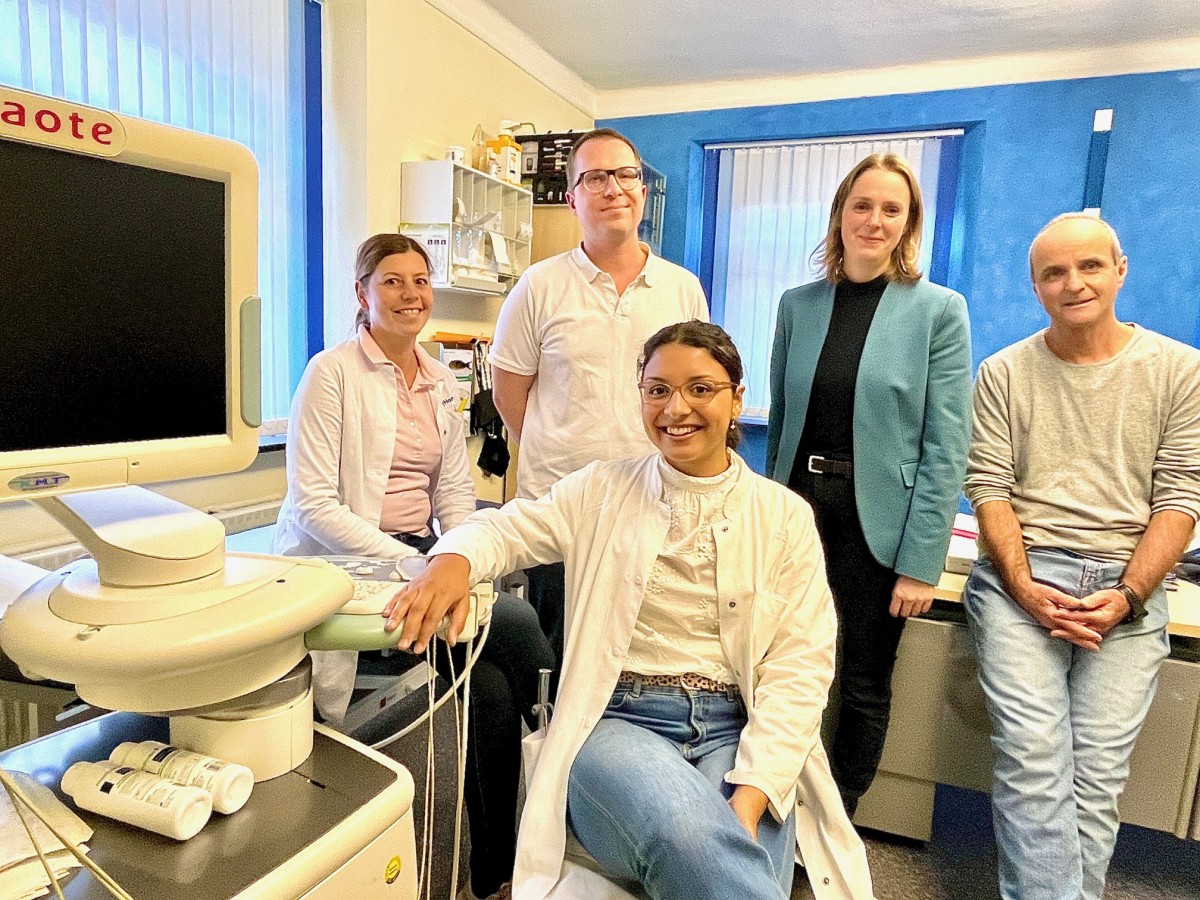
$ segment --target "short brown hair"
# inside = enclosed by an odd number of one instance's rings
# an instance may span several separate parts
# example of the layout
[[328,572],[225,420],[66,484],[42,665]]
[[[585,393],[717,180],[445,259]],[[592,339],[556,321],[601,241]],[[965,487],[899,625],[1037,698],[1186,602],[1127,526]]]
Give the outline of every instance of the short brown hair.
[[[409,252],[417,252],[423,259],[428,269],[432,268],[429,255],[424,246],[414,239],[398,233],[379,233],[365,240],[358,248],[355,265],[355,281],[365,287],[367,282],[383,260],[392,255]],[[360,306],[357,311],[355,319],[355,328],[368,324],[368,312]]]
[[832,203],[828,231],[813,253],[813,258],[818,260],[826,278],[836,284],[846,279],[843,271],[845,250],[841,235],[842,215],[853,185],[860,175],[869,170],[882,169],[896,173],[905,179],[910,191],[910,204],[908,218],[903,235],[893,253],[887,273],[888,280],[911,284],[922,278],[918,260],[923,224],[923,204],[919,184],[907,161],[903,156],[893,153],[875,154],[865,157],[844,178],[838,188]]
[[631,140],[614,129],[603,127],[583,133],[572,146],[567,158],[566,167],[568,186],[568,190],[573,190],[578,174],[575,170],[575,161],[578,152],[583,145],[593,140],[602,139],[608,139],[620,141],[627,145],[633,153],[638,167],[642,167],[642,160],[637,149]]

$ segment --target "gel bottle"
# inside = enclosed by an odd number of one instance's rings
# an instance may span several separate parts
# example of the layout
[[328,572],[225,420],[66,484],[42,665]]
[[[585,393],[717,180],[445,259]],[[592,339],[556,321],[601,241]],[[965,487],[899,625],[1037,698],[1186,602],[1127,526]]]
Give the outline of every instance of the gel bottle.
[[199,832],[210,818],[212,807],[211,795],[199,788],[179,785],[138,769],[109,762],[78,762],[69,767],[62,777],[61,788],[79,807],[181,841],[189,839]]
[[253,790],[254,776],[248,767],[155,741],[122,742],[110,754],[111,761],[139,769],[166,779],[176,784],[200,788],[212,794],[212,807],[217,813],[230,814],[242,808]]

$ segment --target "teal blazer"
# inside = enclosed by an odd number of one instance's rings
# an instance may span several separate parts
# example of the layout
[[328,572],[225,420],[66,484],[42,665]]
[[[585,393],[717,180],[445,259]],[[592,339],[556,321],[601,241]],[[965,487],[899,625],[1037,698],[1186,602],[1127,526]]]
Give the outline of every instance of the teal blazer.
[[[865,342],[856,381],[853,414],[853,458],[856,507],[869,549],[878,562],[904,575],[935,585],[940,577],[964,480],[971,425],[971,346],[966,302],[960,294],[923,280],[911,286],[892,281],[882,295]],[[771,364],[771,403],[768,432],[767,473],[777,481],[788,483],[806,418],[813,377],[831,319],[835,285],[825,279],[784,292],[780,301]]]

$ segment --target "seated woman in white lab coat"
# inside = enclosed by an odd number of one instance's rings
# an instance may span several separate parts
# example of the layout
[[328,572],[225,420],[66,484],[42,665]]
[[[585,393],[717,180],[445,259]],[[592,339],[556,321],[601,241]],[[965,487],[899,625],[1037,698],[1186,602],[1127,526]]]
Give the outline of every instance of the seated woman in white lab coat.
[[399,627],[398,646],[424,646],[445,611],[462,620],[469,583],[528,566],[564,560],[568,585],[564,665],[556,709],[529,789],[518,841],[514,899],[583,896],[562,880],[567,828],[613,878],[636,883],[652,898],[788,898],[797,842],[817,898],[870,898],[872,889],[863,848],[843,810],[820,740],[820,721],[833,671],[836,622],[811,509],[786,488],[753,473],[733,451],[743,394],[741,361],[728,335],[716,326],[694,321],[666,327],[646,342],[640,374],[644,429],[660,451],[651,457],[593,464],[559,481],[546,496],[478,513],[437,542],[430,567],[389,605],[389,628]]
[[[274,538],[273,551],[286,555],[350,555],[397,559],[427,551],[436,539],[430,524],[435,517],[445,533],[475,510],[475,494],[465,445],[465,425],[459,411],[463,393],[451,372],[416,341],[430,316],[433,299],[427,252],[418,242],[394,232],[372,236],[359,247],[356,263],[357,333],[353,338],[312,357],[293,398],[287,438],[287,493]],[[465,795],[472,833],[472,888],[477,897],[500,896],[513,871],[522,715],[529,717],[536,698],[538,667],[553,665],[553,653],[529,604],[502,594],[493,612],[493,632],[472,672],[472,739],[469,743]],[[340,727],[353,687],[357,653],[336,651],[314,654],[314,698],[320,715]],[[461,649],[455,656],[457,672],[464,664]],[[448,678],[449,665],[438,668]]]

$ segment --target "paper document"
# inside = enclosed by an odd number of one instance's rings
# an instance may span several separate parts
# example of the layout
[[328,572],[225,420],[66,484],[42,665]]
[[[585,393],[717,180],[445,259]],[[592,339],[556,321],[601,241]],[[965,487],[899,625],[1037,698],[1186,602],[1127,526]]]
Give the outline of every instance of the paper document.
[[976,520],[973,516],[957,513],[955,519],[945,565],[945,571],[961,574],[969,574],[972,566],[978,555],[977,539],[978,527]]
[[[50,881],[6,790],[0,785],[0,897],[22,900],[43,896],[50,893]],[[9,772],[14,781],[44,817],[75,846],[80,847],[92,836],[92,829],[58,799],[52,791],[25,773]],[[21,811],[56,877],[61,878],[80,864],[34,813],[22,805]]]
[[507,249],[507,241],[503,236],[494,232],[489,232],[489,235],[496,262],[500,271],[505,272],[511,272],[511,264]]

